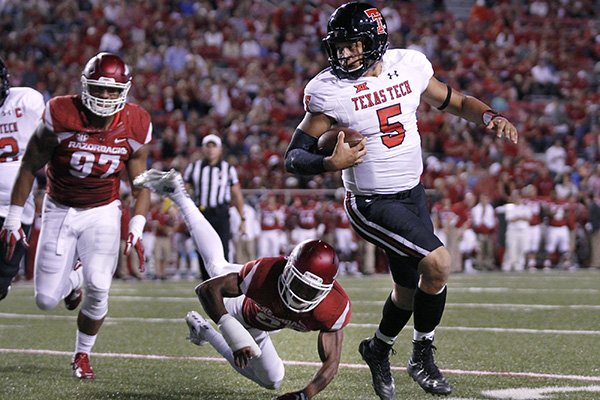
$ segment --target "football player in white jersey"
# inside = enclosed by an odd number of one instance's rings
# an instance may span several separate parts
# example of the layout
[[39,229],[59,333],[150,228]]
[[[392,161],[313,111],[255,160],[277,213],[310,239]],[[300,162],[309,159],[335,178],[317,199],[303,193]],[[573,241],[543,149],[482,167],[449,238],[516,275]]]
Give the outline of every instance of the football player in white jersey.
[[[389,365],[389,353],[400,331],[414,313],[413,353],[408,363],[407,373],[428,393],[450,395],[452,387],[434,363],[433,354],[434,331],[441,319],[444,310],[451,259],[447,250],[434,234],[424,189],[420,182],[422,170],[422,154],[416,114],[417,108],[422,101],[470,121],[484,125],[498,136],[516,142],[519,134],[512,123],[478,99],[461,93],[436,79],[430,61],[421,52],[405,49],[388,49],[388,35],[386,23],[378,9],[368,4],[352,2],[338,7],[329,19],[327,35],[324,40],[330,66],[311,80],[305,88],[304,103],[306,114],[295,131],[285,156],[286,168],[289,172],[311,175],[341,170],[346,191],[345,208],[353,227],[363,238],[376,244],[388,253],[394,285],[384,306],[382,319],[374,337],[360,342],[359,351],[370,368],[375,391],[381,399],[395,399],[395,388]],[[330,156],[316,155],[317,138],[334,126],[351,127],[366,136],[360,144],[351,148],[344,140],[343,132],[339,133],[336,147]]]
[[[0,226],[3,225],[8,213],[11,191],[19,170],[24,152],[30,137],[39,123],[44,110],[44,100],[42,95],[36,90],[26,87],[10,87],[8,70],[3,60],[0,58],[0,177]],[[12,254],[9,250],[9,246],[0,246],[0,300],[6,297],[12,281],[18,272],[20,263],[26,251],[27,242],[25,240],[14,247]],[[20,220],[14,221],[15,225],[20,225],[23,237],[26,237],[34,218],[34,209],[33,196],[31,192],[25,204]],[[3,242],[5,238],[0,238]]]

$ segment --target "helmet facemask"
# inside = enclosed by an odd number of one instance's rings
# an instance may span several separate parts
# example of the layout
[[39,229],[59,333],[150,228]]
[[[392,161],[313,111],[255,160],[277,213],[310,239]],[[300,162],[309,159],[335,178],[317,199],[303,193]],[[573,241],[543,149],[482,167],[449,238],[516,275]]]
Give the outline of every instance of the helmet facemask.
[[285,305],[291,310],[298,313],[312,311],[327,295],[333,286],[333,283],[327,284],[323,283],[323,279],[307,270],[302,274],[293,264],[292,259],[289,259],[278,282],[278,288],[280,296]]
[[[374,41],[372,35],[366,32],[350,38],[348,38],[343,35],[336,35],[336,32],[331,32],[324,40],[328,56],[328,60],[335,75],[341,79],[349,79],[354,80],[359,78],[379,60],[380,60],[382,55],[374,45]],[[359,54],[353,54],[348,57],[339,56],[338,47],[342,43],[358,42],[362,43],[363,52]],[[357,62],[358,66],[352,68],[349,65],[349,58],[360,57]]]
[[[113,115],[122,110],[125,106],[129,90],[131,86],[131,82],[121,83],[117,82],[112,78],[108,78],[102,77],[97,80],[88,79],[86,76],[82,75],[81,79],[82,87],[82,102],[90,111],[99,116],[104,117]],[[109,99],[93,96],[90,92],[90,86],[106,87],[120,90],[119,96],[115,99],[109,98]]]

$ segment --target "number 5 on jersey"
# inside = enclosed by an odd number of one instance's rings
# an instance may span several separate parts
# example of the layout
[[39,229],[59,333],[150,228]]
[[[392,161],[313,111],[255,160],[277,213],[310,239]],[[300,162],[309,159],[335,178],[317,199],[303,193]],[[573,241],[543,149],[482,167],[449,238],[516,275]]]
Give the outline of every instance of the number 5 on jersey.
[[391,148],[399,145],[403,143],[405,136],[405,129],[402,123],[398,122],[394,122],[390,123],[390,118],[400,115],[402,113],[400,104],[396,104],[377,110],[378,120],[379,118],[380,131],[385,134],[381,136],[381,138],[383,143],[386,147]]

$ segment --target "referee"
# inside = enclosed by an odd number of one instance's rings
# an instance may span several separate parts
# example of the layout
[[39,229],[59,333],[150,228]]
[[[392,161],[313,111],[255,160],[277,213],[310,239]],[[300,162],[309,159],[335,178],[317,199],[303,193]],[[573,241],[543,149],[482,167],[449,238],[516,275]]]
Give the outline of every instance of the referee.
[[[241,218],[240,232],[245,233],[244,202],[236,169],[222,158],[222,142],[220,137],[214,134],[209,134],[203,138],[202,143],[203,159],[190,163],[185,170],[183,177],[195,203],[206,218],[220,236],[223,247],[225,258],[229,260],[230,222],[229,211],[230,205],[235,206]],[[200,256],[202,279],[209,279]]]

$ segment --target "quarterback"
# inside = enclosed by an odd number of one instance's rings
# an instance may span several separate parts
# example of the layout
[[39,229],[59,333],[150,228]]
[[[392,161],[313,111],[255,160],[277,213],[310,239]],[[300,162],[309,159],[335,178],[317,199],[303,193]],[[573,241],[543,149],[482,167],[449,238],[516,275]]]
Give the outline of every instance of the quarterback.
[[[362,237],[383,249],[388,254],[393,282],[392,290],[385,303],[380,324],[373,337],[360,342],[359,352],[370,368],[375,391],[381,399],[395,399],[395,387],[389,364],[389,353],[400,331],[414,313],[413,352],[407,367],[408,374],[428,393],[449,395],[453,389],[433,361],[434,330],[441,320],[445,304],[451,257],[447,250],[434,234],[424,189],[419,182],[423,167],[420,137],[417,126],[417,108],[422,101],[492,130],[498,136],[517,142],[518,132],[508,120],[474,97],[463,94],[435,78],[432,65],[423,53],[407,49],[388,49],[388,34],[385,20],[378,9],[366,3],[351,2],[341,6],[330,16],[324,41],[330,67],[322,71],[306,85],[304,97],[305,116],[295,131],[285,155],[286,168],[289,172],[311,175],[341,170],[346,193],[344,205],[352,226]],[[344,133],[340,131],[334,152],[329,156],[318,155],[315,151],[318,137],[334,126],[350,127],[365,136],[363,142],[352,148],[344,142]]]
[[[42,223],[35,263],[34,284],[36,305],[45,311],[52,309],[64,298],[68,309],[75,309],[83,299],[78,317],[75,350],[72,363],[73,376],[80,379],[91,379],[95,377],[89,361],[89,355],[108,310],[108,294],[117,263],[119,248],[121,205],[119,198],[120,174],[126,171],[131,179],[144,171],[152,129],[149,114],[140,107],[125,101],[132,81],[128,66],[117,56],[107,53],[99,53],[88,61],[81,76],[82,94],[54,97],[46,104],[42,120],[28,143],[11,195],[11,203],[0,234],[9,250],[9,254],[24,236],[19,223],[36,171],[45,166],[48,179],[47,192],[43,201]],[[136,190],[137,199],[130,225],[127,253],[134,247],[143,262],[143,252],[140,239],[149,205],[149,190]],[[83,265],[75,275],[73,265]]]
[[268,257],[250,261],[244,265],[228,263],[225,259],[219,236],[188,196],[180,174],[173,170],[166,172],[149,170],[135,179],[134,184],[146,187],[162,195],[167,195],[179,208],[211,278],[196,287],[195,291],[207,314],[218,325],[220,333],[198,313],[192,310],[185,318],[190,331],[189,338],[192,343],[199,345],[210,343],[239,373],[266,389],[278,389],[284,377],[284,365],[272,343],[269,332],[287,328],[302,332],[319,331],[317,346],[322,365],[304,389],[274,397],[279,400],[301,400],[310,399],[325,388],[334,378],[340,362],[344,327],[348,324],[351,314],[351,303],[346,293],[335,279],[338,272],[338,258],[334,249],[328,244],[319,240],[307,240],[298,244],[288,257]]
[[[0,177],[0,224],[4,224],[9,210],[11,191],[17,175],[28,142],[39,123],[44,109],[44,102],[42,94],[32,88],[22,87],[10,87],[9,80],[9,74],[4,61],[0,58]],[[0,301],[7,296],[13,278],[17,275],[20,263],[26,251],[27,242],[23,239],[22,243],[13,245],[11,253],[6,245],[0,246]],[[25,238],[34,219],[34,211],[33,195],[29,193],[22,212],[20,218],[9,222],[21,229],[21,236]],[[0,241],[4,242],[5,238],[0,235]]]

